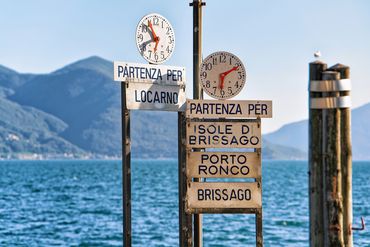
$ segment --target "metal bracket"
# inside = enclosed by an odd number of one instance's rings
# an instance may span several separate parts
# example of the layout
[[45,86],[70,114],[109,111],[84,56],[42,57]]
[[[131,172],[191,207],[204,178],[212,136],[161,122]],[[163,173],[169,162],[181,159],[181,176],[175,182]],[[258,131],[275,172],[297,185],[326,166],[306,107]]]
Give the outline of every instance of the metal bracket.
[[352,230],[357,231],[361,231],[365,230],[365,222],[363,217],[361,217],[361,227],[351,227]]
[[199,3],[199,7],[202,6],[206,6],[206,3],[204,2],[194,1],[190,3],[189,2],[189,6],[193,6],[198,3]]

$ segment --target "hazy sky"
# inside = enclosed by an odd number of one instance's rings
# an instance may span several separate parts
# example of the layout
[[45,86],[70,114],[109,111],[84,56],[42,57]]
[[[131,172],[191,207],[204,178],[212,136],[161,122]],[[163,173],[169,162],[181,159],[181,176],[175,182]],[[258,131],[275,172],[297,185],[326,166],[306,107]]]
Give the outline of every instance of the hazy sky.
[[[241,58],[247,68],[247,85],[236,99],[272,99],[274,106],[274,119],[263,119],[263,133],[274,130],[286,123],[307,118],[308,63],[314,60],[313,53],[317,50],[322,51],[322,60],[331,65],[341,63],[351,66],[352,92],[354,108],[370,101],[370,0],[312,0],[308,1],[286,0],[248,0],[232,1],[208,0],[203,13],[203,56],[221,50],[232,52]],[[110,60],[115,60],[146,63],[138,53],[135,43],[135,31],[137,23],[146,14],[156,12],[165,16],[172,24],[175,30],[176,40],[175,52],[167,65],[186,66],[188,82],[187,95],[192,96],[192,9],[188,5],[190,1],[178,0],[41,0],[0,0],[0,64],[14,69],[20,72],[48,73],[74,61],[93,55],[97,55]]]

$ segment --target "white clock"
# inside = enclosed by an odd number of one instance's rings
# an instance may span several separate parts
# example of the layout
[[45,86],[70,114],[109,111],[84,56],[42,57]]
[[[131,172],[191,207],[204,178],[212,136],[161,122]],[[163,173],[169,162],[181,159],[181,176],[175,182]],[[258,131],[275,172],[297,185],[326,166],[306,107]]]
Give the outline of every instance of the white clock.
[[136,31],[136,42],[138,49],[140,53],[149,63],[156,64],[160,64],[168,60],[171,56],[174,50],[175,46],[175,38],[174,31],[169,21],[164,17],[156,13],[152,13],[143,17],[138,24]]
[[219,99],[228,99],[233,97],[240,93],[246,82],[246,71],[244,66],[240,59],[235,55],[231,53],[223,51],[219,51],[211,54],[204,59],[201,65],[200,72],[200,78],[203,89],[205,93],[214,98]]

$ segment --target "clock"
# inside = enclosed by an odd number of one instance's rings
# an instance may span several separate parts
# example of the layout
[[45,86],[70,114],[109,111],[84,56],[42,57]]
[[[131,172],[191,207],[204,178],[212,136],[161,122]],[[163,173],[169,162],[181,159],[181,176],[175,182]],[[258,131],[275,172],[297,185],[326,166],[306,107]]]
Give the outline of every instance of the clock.
[[204,59],[201,65],[200,72],[200,78],[203,89],[205,93],[214,98],[219,99],[228,99],[233,97],[240,93],[246,82],[246,73],[245,68],[243,64],[239,58],[231,53],[223,51],[219,51],[211,54]]
[[156,64],[160,64],[168,60],[171,56],[174,50],[175,44],[175,38],[174,31],[169,21],[164,17],[156,13],[152,13],[143,17],[140,21],[137,26],[136,33],[136,42],[138,49],[140,53],[149,63]]

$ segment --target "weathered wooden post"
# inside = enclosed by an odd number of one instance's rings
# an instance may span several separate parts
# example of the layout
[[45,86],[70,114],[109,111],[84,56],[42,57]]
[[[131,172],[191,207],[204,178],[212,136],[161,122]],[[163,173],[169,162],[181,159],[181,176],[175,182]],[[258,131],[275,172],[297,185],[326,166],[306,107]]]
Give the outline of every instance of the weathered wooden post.
[[[342,186],[341,188],[342,182],[341,165],[340,158],[340,113],[339,108],[326,105],[323,105],[322,113],[323,119],[322,128],[323,132],[322,147],[324,175],[324,181],[323,185],[324,189],[324,246],[344,246],[343,235],[343,217]],[[326,81],[335,81],[340,79],[339,73],[332,71],[326,71],[322,73],[322,84]],[[335,99],[339,97],[339,92],[323,92],[323,98],[333,98]]]
[[[341,144],[340,148],[341,152],[341,161],[342,183],[343,209],[343,228],[344,244],[349,247],[353,246],[352,223],[353,219],[352,206],[352,155],[351,132],[351,110],[348,106],[348,108],[341,108],[340,111],[340,140]],[[340,64],[336,64],[328,69],[329,70],[339,72],[341,80],[350,80],[350,67]],[[350,90],[346,91],[341,91],[339,96],[350,96]]]
[[[323,173],[322,175],[323,168],[321,160],[322,154],[322,148],[321,141],[323,138],[321,126],[322,124],[322,114],[320,109],[312,109],[310,106],[309,113],[309,201],[310,223],[310,246],[324,246],[323,235],[323,217]],[[321,73],[326,70],[327,66],[326,64],[318,61],[309,64],[309,80],[321,80]],[[323,96],[321,92],[310,92],[309,99],[316,98]]]
[[179,246],[184,247],[193,247],[192,228],[193,230],[192,223],[192,215],[186,213],[185,208],[187,184],[186,173],[185,169],[186,169],[186,118],[184,112],[179,112],[178,115],[178,168],[179,204]]
[[351,189],[352,177],[351,144],[350,135],[350,103],[349,92],[351,88],[349,77],[349,68],[345,66],[339,65],[334,66],[326,70],[326,64],[319,62],[310,63],[310,108],[309,145],[310,149],[309,156],[310,175],[309,182],[310,206],[310,246],[352,246],[352,193]]

